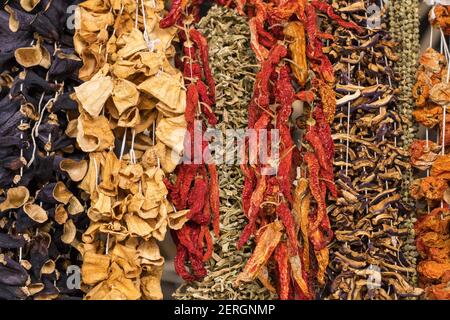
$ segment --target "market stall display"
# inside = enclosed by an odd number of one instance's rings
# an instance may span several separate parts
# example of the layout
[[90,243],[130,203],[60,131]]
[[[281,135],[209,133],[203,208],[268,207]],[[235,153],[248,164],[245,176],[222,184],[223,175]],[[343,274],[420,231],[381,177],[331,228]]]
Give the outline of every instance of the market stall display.
[[[385,0],[171,0],[5,0],[0,5],[0,289],[0,299],[13,300],[75,299],[96,300],[159,300],[171,296],[176,299],[291,300],[450,300],[450,157],[450,123],[447,119],[450,96],[450,6],[447,1]],[[431,28],[428,47],[419,47],[423,26]],[[169,271],[179,279],[169,292],[166,280]]]

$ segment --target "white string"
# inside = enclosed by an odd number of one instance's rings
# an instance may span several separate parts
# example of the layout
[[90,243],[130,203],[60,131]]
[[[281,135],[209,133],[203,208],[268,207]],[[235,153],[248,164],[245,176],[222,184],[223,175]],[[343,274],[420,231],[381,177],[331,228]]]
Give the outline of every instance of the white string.
[[124,134],[123,136],[121,148],[120,153],[120,158],[119,158],[121,161],[124,153],[125,147],[126,138],[127,134],[127,128],[125,128]]
[[139,0],[136,0],[136,5],[135,20],[135,29],[138,29],[138,21],[139,13],[138,15],[139,11]]
[[[349,156],[349,144],[350,136],[349,138],[350,132],[350,119],[351,115],[350,111],[351,107],[351,103],[352,102],[348,101],[347,108],[347,125],[346,144],[346,157],[345,172],[346,176],[348,176]],[[347,65],[348,67],[347,73],[349,80],[350,78],[350,64],[349,61]]]
[[[143,17],[144,31],[144,40],[146,41],[149,51],[152,52],[155,50],[155,45],[161,42],[162,41],[158,38],[153,40],[151,40],[149,36],[148,31],[146,20],[146,16],[144,4],[144,1],[141,1],[141,8]],[[153,7],[157,6],[156,5],[155,3]]]
[[136,133],[135,129],[132,130],[132,134],[131,147],[129,152],[130,156],[130,159],[132,164],[136,164],[136,156],[134,148],[135,139]]
[[432,48],[433,48],[433,31],[434,29],[432,25],[431,25],[430,40],[430,42],[429,47]]
[[40,116],[38,120],[33,127],[31,134],[31,136],[33,144],[33,149],[31,158],[29,162],[28,163],[27,167],[30,167],[31,165],[34,161],[37,147],[36,138],[39,134],[39,127],[42,121],[45,111],[47,108],[47,106],[55,101],[58,93],[56,93],[55,98],[50,99],[46,104],[42,110],[41,109],[42,97],[39,104]]

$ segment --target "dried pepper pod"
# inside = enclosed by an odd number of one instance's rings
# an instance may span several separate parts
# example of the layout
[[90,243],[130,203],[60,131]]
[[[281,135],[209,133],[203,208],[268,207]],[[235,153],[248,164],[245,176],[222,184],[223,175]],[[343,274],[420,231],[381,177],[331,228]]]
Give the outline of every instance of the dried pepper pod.
[[[77,164],[85,162],[83,153],[76,149],[75,139],[69,134],[72,112],[76,112],[76,103],[70,98],[79,82],[77,73],[82,64],[80,59],[74,54],[73,33],[66,22],[69,17],[68,8],[78,1],[40,2],[17,1],[5,3],[0,6],[1,25],[0,38],[2,44],[0,50],[0,64],[3,69],[1,86],[9,92],[1,95],[2,140],[0,147],[2,158],[0,172],[0,183],[2,190],[0,198],[0,215],[2,222],[0,232],[4,280],[0,285],[1,299],[80,299],[83,293],[68,282],[67,272],[81,264],[76,251],[72,247],[86,227],[82,196],[75,186],[74,178],[60,167],[61,161],[70,161]],[[73,171],[80,176],[84,175],[83,169],[74,165]]]

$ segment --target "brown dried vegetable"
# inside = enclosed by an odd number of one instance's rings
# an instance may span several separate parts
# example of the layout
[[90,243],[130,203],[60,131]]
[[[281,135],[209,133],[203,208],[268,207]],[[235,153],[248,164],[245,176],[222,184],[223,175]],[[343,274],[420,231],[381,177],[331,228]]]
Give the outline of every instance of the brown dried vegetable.
[[[410,165],[407,161],[408,152],[402,147],[400,138],[407,128],[404,124],[403,119],[396,110],[396,99],[398,92],[396,88],[397,75],[392,70],[398,59],[395,52],[396,45],[386,30],[386,11],[382,11],[381,28],[377,29],[367,30],[360,34],[329,24],[323,31],[333,35],[336,41],[324,49],[333,62],[337,81],[335,88],[338,101],[336,117],[332,128],[336,145],[336,155],[334,166],[338,168],[335,175],[339,196],[334,204],[328,207],[336,240],[330,247],[330,261],[327,272],[327,287],[323,297],[331,299],[400,299],[411,297],[417,297],[423,292],[409,282],[408,274],[414,273],[414,258],[403,254],[405,240],[408,238],[409,208],[400,198],[403,193],[402,174],[410,169]],[[367,3],[358,0],[359,6],[350,5],[345,1],[333,0],[332,4],[341,12],[343,17],[362,26],[367,23],[365,13]]]

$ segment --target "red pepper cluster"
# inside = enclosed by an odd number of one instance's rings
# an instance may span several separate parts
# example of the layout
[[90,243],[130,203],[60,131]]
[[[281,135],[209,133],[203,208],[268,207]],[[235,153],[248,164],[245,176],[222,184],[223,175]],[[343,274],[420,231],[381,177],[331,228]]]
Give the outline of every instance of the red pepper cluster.
[[[267,164],[249,162],[242,166],[245,178],[243,196],[243,205],[244,211],[249,220],[241,236],[238,247],[242,247],[254,233],[258,244],[259,230],[275,220],[280,220],[283,224],[286,236],[281,239],[266,264],[277,285],[277,293],[281,299],[313,299],[317,280],[313,275],[319,270],[323,273],[328,263],[328,252],[326,248],[333,236],[326,208],[327,193],[337,196],[333,172],[334,145],[329,124],[334,117],[335,105],[335,97],[325,97],[326,90],[319,88],[320,85],[332,86],[335,80],[331,62],[322,51],[322,39],[332,39],[331,35],[325,35],[318,30],[317,21],[317,11],[323,12],[342,26],[360,31],[360,27],[355,24],[343,21],[326,2],[319,1],[271,1],[251,0],[247,3],[243,2],[236,3],[238,11],[247,14],[252,35],[251,45],[262,66],[256,77],[253,98],[248,108],[248,126],[252,129],[278,130],[281,142],[276,176],[267,176],[262,173]],[[284,58],[290,58],[290,54],[284,42],[282,24],[297,20],[304,25],[306,32],[306,53],[308,60],[308,69],[314,73],[313,80],[305,85],[293,79],[291,68],[285,63]],[[302,167],[302,159],[306,166],[310,192],[317,206],[309,214],[309,238],[305,239],[300,236],[300,227],[293,211],[293,187],[297,174],[297,167]],[[296,99],[312,104],[310,110],[304,116],[309,117],[307,129],[304,139],[308,146],[304,151],[295,147],[290,119],[293,104]],[[317,257],[317,266],[310,270],[309,257],[309,241]],[[270,260],[274,262],[275,267],[271,271]]]
[[[252,235],[256,235],[256,247],[264,227],[278,220],[282,222],[285,234],[269,253],[265,252],[264,257],[252,257],[251,264],[257,261],[258,268],[266,268],[269,272],[263,282],[275,280],[278,294],[281,299],[313,299],[317,281],[314,277],[320,270],[322,278],[328,262],[328,252],[326,248],[333,236],[326,208],[326,201],[328,193],[336,198],[337,192],[333,180],[334,145],[329,124],[333,120],[336,105],[334,95],[328,96],[322,85],[332,86],[335,80],[332,65],[322,49],[322,39],[334,39],[331,35],[320,32],[317,25],[319,11],[343,26],[361,33],[361,28],[353,23],[346,22],[339,17],[330,5],[323,1],[289,0],[237,0],[233,1],[218,1],[219,5],[235,7],[239,13],[248,17],[251,34],[251,46],[261,66],[256,78],[252,100],[248,107],[248,128],[267,132],[268,147],[272,131],[277,130],[280,138],[279,159],[273,159],[274,150],[268,150],[267,159],[255,159],[255,154],[260,155],[263,139],[258,133],[256,149],[249,153],[250,143],[245,141],[246,161],[241,167],[245,178],[243,193],[243,210],[249,220],[237,245],[240,249]],[[201,262],[209,258],[212,250],[208,227],[213,211],[214,229],[218,235],[218,205],[219,201],[216,169],[214,165],[183,164],[179,167],[177,182],[170,186],[172,200],[178,209],[190,208],[189,222],[174,236],[178,246],[176,269],[187,281],[202,278],[206,272]],[[207,126],[197,127],[194,122],[200,109],[211,126],[217,122],[211,108],[214,103],[214,82],[208,64],[208,53],[206,41],[197,30],[181,28],[182,15],[185,11],[198,20],[198,0],[189,5],[186,1],[174,1],[170,14],[159,23],[163,27],[179,23],[184,57],[180,64],[187,83],[187,104],[186,117],[189,133],[194,137],[194,131],[203,132]],[[283,32],[283,24],[297,20],[306,30],[305,45],[308,68],[312,81],[300,82],[292,76],[295,63],[290,64],[285,61],[292,61]],[[301,236],[299,222],[293,210],[294,196],[293,188],[297,175],[297,168],[304,164],[307,168],[302,175],[308,178],[308,187],[315,204],[308,216],[309,234]],[[305,136],[306,148],[301,151],[294,143],[291,117],[293,104],[298,99],[311,105],[302,116],[309,118]],[[309,242],[316,255],[318,267],[309,263]],[[207,142],[202,145],[187,143],[184,150],[199,148],[204,152],[208,147]],[[186,261],[190,262],[192,274],[185,270]],[[276,169],[276,175],[267,175],[267,169]],[[261,278],[264,272],[251,272],[251,278],[257,275]],[[202,249],[205,242],[207,250]]]
[[[199,31],[193,28],[186,29],[187,24],[183,23],[181,12],[186,9],[185,1],[175,1],[172,8],[167,17],[160,21],[161,27],[169,27],[177,23],[181,30],[179,34],[182,47],[182,58],[178,60],[178,67],[182,70],[187,88],[187,95],[185,118],[187,125],[187,134],[185,140],[184,163],[179,166],[176,173],[177,178],[174,184],[166,180],[166,184],[170,192],[170,196],[177,210],[189,209],[188,222],[180,229],[172,233],[177,249],[175,260],[175,270],[186,281],[202,280],[207,274],[203,263],[210,259],[213,248],[213,242],[210,230],[212,224],[215,236],[219,236],[219,194],[218,177],[216,165],[209,159],[204,159],[204,155],[208,153],[208,142],[203,139],[200,145],[193,137],[203,137],[207,126],[201,122],[201,114],[205,117],[209,125],[213,126],[217,124],[217,119],[212,109],[215,103],[215,86],[208,60],[208,47],[206,39]],[[198,5],[199,1],[186,10],[195,17],[199,17]]]

